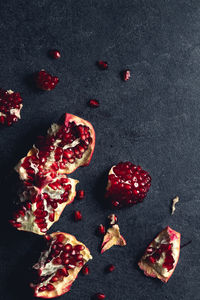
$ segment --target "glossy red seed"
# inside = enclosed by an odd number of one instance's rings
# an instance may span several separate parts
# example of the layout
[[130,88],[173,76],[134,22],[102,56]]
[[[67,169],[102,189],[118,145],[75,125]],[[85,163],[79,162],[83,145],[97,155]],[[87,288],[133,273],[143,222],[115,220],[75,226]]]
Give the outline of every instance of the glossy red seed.
[[57,242],[61,243],[65,240],[65,236],[63,234],[59,234],[59,236],[58,234],[56,238]]
[[39,292],[43,292],[43,291],[47,290],[47,287],[45,286],[43,286],[38,289]]
[[82,220],[82,215],[80,211],[75,211],[74,213],[74,217],[75,221],[79,221]]
[[95,99],[91,99],[89,102],[89,106],[95,108],[99,107],[100,105],[99,101]]
[[86,265],[84,265],[82,269],[82,274],[87,275],[90,273],[90,270],[88,266]]
[[56,288],[51,284],[47,284],[46,288],[47,288],[48,291],[52,291]]
[[60,52],[58,50],[54,49],[52,50],[50,50],[49,53],[50,56],[55,59],[59,59],[61,56]]
[[77,193],[77,199],[81,200],[85,197],[85,193],[84,190],[79,190]]
[[64,245],[63,250],[67,252],[71,252],[72,250],[72,245],[68,243],[69,244]]
[[62,262],[61,258],[58,257],[56,258],[51,262],[56,265],[57,264],[62,264]]
[[110,264],[107,268],[108,272],[113,272],[115,270],[115,266],[112,264]]
[[75,245],[73,249],[77,252],[77,251],[81,251],[85,249],[85,246],[80,244],[76,245]]
[[58,277],[57,276],[53,276],[50,281],[53,282],[54,282],[58,281]]
[[130,74],[130,70],[126,69],[128,70],[123,71],[123,79],[124,81],[128,81],[129,80],[131,75]]
[[96,299],[101,300],[106,298],[105,294],[101,293],[97,293],[95,296]]
[[100,69],[104,70],[108,69],[108,63],[105,61],[100,60],[99,62],[98,60],[98,65]]
[[98,227],[98,230],[99,234],[104,235],[105,235],[105,225],[104,227],[101,223]]

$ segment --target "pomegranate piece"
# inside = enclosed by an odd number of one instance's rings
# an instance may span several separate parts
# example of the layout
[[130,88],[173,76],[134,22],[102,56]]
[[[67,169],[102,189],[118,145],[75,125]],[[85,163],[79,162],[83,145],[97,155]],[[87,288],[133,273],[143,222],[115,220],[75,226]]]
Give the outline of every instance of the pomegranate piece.
[[29,152],[26,157],[22,158],[15,169],[18,172],[24,186],[24,192],[20,197],[23,204],[23,208],[16,212],[11,223],[14,227],[20,230],[31,231],[38,234],[45,234],[52,224],[58,220],[65,206],[69,204],[73,201],[76,194],[75,188],[78,181],[73,179],[68,178],[65,174],[71,173],[80,166],[84,166],[88,165],[93,154],[95,143],[95,133],[91,123],[70,114],[65,114],[64,122],[60,124],[53,124],[49,130],[46,137],[39,137],[37,142]]
[[[73,236],[67,233],[59,232],[50,234],[51,240],[47,241],[48,249],[41,253],[41,256],[38,262],[32,267],[39,272],[38,281],[31,284],[32,289],[33,287],[35,297],[44,298],[52,298],[57,297],[69,291],[78,274],[82,268],[92,257],[88,248],[84,244],[80,242]],[[64,237],[61,243],[60,238],[62,236]],[[64,247],[69,244],[72,247]]]
[[89,102],[89,106],[95,108],[99,107],[100,104],[98,100],[94,99],[91,99]]
[[77,222],[81,220],[82,220],[82,215],[80,211],[75,211],[74,214],[74,220]]
[[130,70],[126,69],[128,70],[123,71],[123,79],[124,81],[128,81],[129,80],[131,75],[130,74]]
[[85,197],[85,193],[84,190],[79,190],[77,193],[77,197],[80,201],[81,200]]
[[101,246],[101,253],[103,253],[107,250],[111,248],[111,247],[115,245],[124,246],[126,245],[126,242],[122,235],[120,233],[119,226],[115,224],[107,230],[107,232],[104,237],[103,242]]
[[84,265],[82,269],[82,274],[85,275],[89,275],[90,271],[89,267],[86,265]]
[[180,251],[180,241],[181,235],[177,232],[172,229],[168,226],[156,236],[156,237],[150,244],[138,264],[141,270],[143,270],[145,275],[148,276],[157,278],[166,283],[172,275],[175,269],[178,262]]
[[112,207],[121,208],[127,206],[131,206],[138,203],[143,201],[146,196],[149,189],[151,185],[151,178],[148,172],[144,171],[140,166],[135,165],[130,162],[121,162],[111,168],[108,177],[108,182],[106,190],[106,195],[104,196],[110,200]]
[[110,225],[113,225],[117,223],[118,221],[118,217],[114,214],[110,214],[108,217],[108,219],[110,223]]
[[50,227],[60,218],[60,216],[66,205],[72,203],[76,194],[76,185],[79,181],[69,178],[67,178],[66,175],[58,175],[46,184],[41,187],[35,186],[27,187],[24,191],[20,197],[22,204],[20,208],[14,214],[11,224],[19,230],[26,231],[30,231],[35,233],[41,235],[45,234]]
[[10,126],[21,118],[20,113],[21,110],[23,106],[22,101],[22,99],[19,93],[18,92],[14,92],[11,90],[7,90],[0,89],[0,124]]
[[105,70],[108,69],[108,63],[105,61],[99,60],[101,61],[97,61],[99,62],[97,63],[99,67],[101,70]]
[[61,56],[60,52],[58,50],[54,49],[49,51],[49,55],[54,59],[59,59]]
[[98,233],[102,235],[105,235],[105,225],[104,227],[101,223],[98,227]]
[[55,88],[59,81],[59,78],[55,76],[53,76],[48,73],[44,70],[42,70],[38,72],[36,78],[36,84],[39,89],[47,91],[53,90]]

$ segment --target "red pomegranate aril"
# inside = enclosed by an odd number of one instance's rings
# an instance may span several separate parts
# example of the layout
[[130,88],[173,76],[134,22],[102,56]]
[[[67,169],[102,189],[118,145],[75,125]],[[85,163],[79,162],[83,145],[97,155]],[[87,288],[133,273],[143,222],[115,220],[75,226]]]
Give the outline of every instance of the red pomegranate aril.
[[67,252],[71,252],[72,250],[72,245],[70,244],[66,244],[65,246],[64,244],[63,250]]
[[15,228],[21,228],[22,226],[22,224],[18,222],[16,222],[12,224]]
[[48,291],[52,291],[56,288],[51,284],[47,284],[46,288],[47,288]]
[[77,193],[77,197],[80,201],[81,200],[85,197],[85,193],[84,190],[79,190]]
[[124,81],[128,81],[129,80],[131,75],[130,74],[130,70],[126,69],[128,70],[123,71],[123,79]]
[[47,287],[45,286],[41,286],[43,287],[40,287],[38,291],[41,292],[48,290],[47,289]]
[[58,257],[59,258],[55,258],[52,262],[54,264],[62,264],[62,259]]
[[54,49],[52,50],[50,50],[49,53],[50,56],[55,59],[59,59],[61,56],[60,52],[58,50]]
[[58,270],[59,274],[62,276],[68,276],[69,274],[66,268],[64,266],[63,268]]
[[99,234],[104,235],[105,233],[105,225],[104,227],[101,223],[98,227],[98,230]]
[[91,99],[89,102],[89,106],[95,108],[99,107],[100,105],[99,101],[95,99]]
[[113,272],[115,270],[115,266],[112,264],[110,264],[107,268],[108,272]]
[[82,215],[80,211],[75,211],[74,213],[74,217],[75,221],[79,221],[82,220]]
[[96,299],[101,300],[106,298],[105,294],[101,293],[97,293],[95,296]]
[[50,281],[53,283],[58,281],[58,277],[57,276],[53,276]]
[[50,222],[54,222],[55,218],[55,213],[51,213],[49,216],[49,220]]
[[98,60],[98,65],[100,69],[104,70],[108,69],[108,63],[105,61],[100,60],[99,62]]
[[51,239],[52,239],[50,235],[45,235],[44,237],[47,241],[51,241]]
[[74,246],[73,250],[74,249],[77,253],[77,251],[81,251],[85,249],[85,246],[83,245],[79,245],[81,244]]
[[88,266],[86,265],[84,265],[82,269],[82,274],[84,275],[88,275],[90,272],[90,270]]

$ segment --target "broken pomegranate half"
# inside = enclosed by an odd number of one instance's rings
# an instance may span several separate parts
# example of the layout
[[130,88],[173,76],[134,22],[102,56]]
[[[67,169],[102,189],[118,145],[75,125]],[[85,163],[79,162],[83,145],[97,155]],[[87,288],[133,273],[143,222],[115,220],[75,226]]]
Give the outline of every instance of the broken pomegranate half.
[[48,245],[48,249],[41,253],[39,261],[33,267],[38,273],[38,280],[30,285],[34,290],[35,297],[44,298],[52,298],[57,297],[69,291],[78,274],[82,268],[92,257],[88,248],[84,244],[80,242],[72,235],[65,233],[61,232],[57,232],[46,236],[47,243]]
[[80,118],[70,114],[65,114],[64,122],[60,124],[53,124],[49,130],[46,137],[39,137],[38,141],[28,153],[18,164],[15,168],[24,185],[24,191],[20,197],[23,206],[15,213],[13,219],[10,221],[13,226],[20,230],[31,231],[38,234],[45,234],[52,224],[58,220],[65,206],[69,204],[73,201],[76,194],[76,185],[78,181],[67,177],[66,174],[72,173],[77,167],[88,165],[91,159],[94,150],[95,142],[95,133],[92,125],[88,122]]
[[20,196],[20,199],[22,203],[21,207],[14,213],[13,218],[10,223],[19,230],[30,231],[41,235],[45,234],[50,227],[58,220],[62,212],[66,205],[68,205],[73,201],[76,194],[76,185],[78,181],[67,177],[66,175],[59,175],[51,179],[45,184],[41,186],[27,186],[23,192]]
[[148,172],[143,170],[140,166],[135,165],[130,162],[121,162],[111,168],[109,172],[107,188],[106,189],[106,193],[105,197],[111,201],[112,206],[117,208],[121,208],[125,206],[131,206],[138,203],[143,201],[146,196],[149,189],[151,185],[151,178]]
[[143,270],[145,275],[152,277],[156,277],[162,281],[167,282],[173,273],[175,269],[178,262],[180,251],[180,241],[181,235],[177,232],[172,229],[168,226],[156,236],[156,237],[150,244],[138,264],[141,270]]
[[10,126],[14,123],[18,121],[21,117],[20,116],[20,112],[23,106],[22,103],[22,99],[19,93],[18,92],[14,92],[11,90],[7,90],[0,89],[0,124]]
[[114,225],[108,229],[104,237],[103,242],[101,246],[101,253],[103,253],[107,250],[111,248],[112,246],[116,245],[121,246],[125,246],[126,244],[126,242],[122,235],[120,234],[120,230],[118,225],[114,224],[116,225]]
[[56,174],[70,174],[76,169],[81,166],[86,166],[89,164],[92,157],[95,145],[95,133],[92,125],[87,121],[74,115],[66,113],[63,121],[59,124],[52,124],[48,131],[46,136],[42,136],[38,137],[38,141],[28,153],[26,157],[22,158],[15,169],[19,173],[20,179],[24,180],[26,185],[31,185],[35,181],[35,177],[38,174],[45,174],[49,173]]

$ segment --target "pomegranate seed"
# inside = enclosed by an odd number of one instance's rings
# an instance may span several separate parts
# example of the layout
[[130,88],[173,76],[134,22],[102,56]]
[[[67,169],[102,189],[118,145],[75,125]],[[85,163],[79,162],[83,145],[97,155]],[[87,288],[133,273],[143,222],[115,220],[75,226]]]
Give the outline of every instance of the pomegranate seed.
[[108,63],[105,61],[100,61],[102,60],[98,61],[98,64],[99,68],[103,70],[108,69]]
[[82,215],[80,211],[75,211],[74,213],[74,217],[75,221],[80,221],[82,219]]
[[130,74],[130,70],[126,69],[128,70],[123,71],[123,79],[124,81],[128,81],[129,80],[131,75]]
[[56,276],[54,276],[51,278],[51,282],[54,282],[58,281],[58,277]]
[[98,227],[98,232],[102,235],[106,234],[105,233],[105,225],[104,227],[101,223]]
[[50,241],[52,239],[50,235],[45,235],[44,238],[48,241]]
[[49,53],[50,56],[55,59],[59,59],[61,56],[59,51],[54,49],[55,50],[50,50]]
[[81,200],[85,197],[85,193],[84,190],[79,190],[77,193],[77,197],[80,201]]
[[72,250],[72,245],[68,243],[69,244],[64,245],[63,250],[67,252],[71,252]]
[[59,236],[58,234],[56,238],[57,242],[61,243],[65,240],[65,236],[63,234],[59,234]]
[[106,298],[105,294],[101,293],[98,293],[95,295],[96,299],[101,300]]
[[88,266],[86,265],[84,266],[83,266],[82,270],[82,274],[87,275],[89,274],[90,270]]
[[115,270],[115,266],[112,264],[110,264],[107,268],[108,272],[113,272]]
[[62,262],[61,258],[58,257],[56,258],[51,262],[54,264],[62,264]]
[[89,101],[89,106],[95,108],[99,107],[100,104],[98,100],[92,99]]
[[46,288],[47,288],[48,291],[51,291],[55,289],[55,287],[51,284],[47,284]]
[[85,246],[80,244],[76,245],[74,247],[75,252],[76,251],[81,251],[85,249]]
[[45,286],[43,286],[38,289],[39,292],[43,292],[43,291],[47,290],[47,287]]

